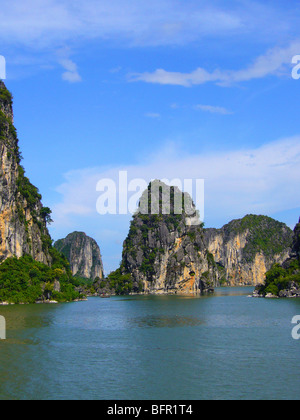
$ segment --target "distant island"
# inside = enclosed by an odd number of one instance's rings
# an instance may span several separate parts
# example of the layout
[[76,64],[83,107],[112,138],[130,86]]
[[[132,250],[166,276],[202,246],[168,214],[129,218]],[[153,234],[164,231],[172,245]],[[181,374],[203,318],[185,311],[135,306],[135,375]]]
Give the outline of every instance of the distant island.
[[103,263],[99,246],[96,241],[88,236],[83,232],[74,232],[69,234],[66,238],[58,240],[54,244],[54,248],[55,248],[66,257],[70,264],[70,266],[73,276],[79,278],[93,280],[98,279],[102,279],[104,275]]

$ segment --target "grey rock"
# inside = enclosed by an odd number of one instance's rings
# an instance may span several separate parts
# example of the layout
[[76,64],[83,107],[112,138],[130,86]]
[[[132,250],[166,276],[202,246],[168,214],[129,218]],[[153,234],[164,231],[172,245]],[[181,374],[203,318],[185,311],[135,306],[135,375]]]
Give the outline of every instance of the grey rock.
[[293,232],[286,225],[266,216],[248,215],[241,219],[234,220],[224,226],[220,229],[205,229],[204,234],[206,246],[213,257],[221,272],[220,277],[222,283],[231,286],[238,286],[243,285],[256,286],[264,281],[266,272],[271,268],[274,263],[282,264],[289,255],[291,249],[293,238]]
[[95,280],[97,278],[103,279],[103,264],[100,249],[96,241],[82,232],[73,232],[66,237],[55,242],[54,246],[57,250],[65,255],[70,264],[71,270],[74,276]]
[[61,290],[61,286],[59,281],[57,279],[56,281],[55,279],[53,288],[54,292],[60,292]]

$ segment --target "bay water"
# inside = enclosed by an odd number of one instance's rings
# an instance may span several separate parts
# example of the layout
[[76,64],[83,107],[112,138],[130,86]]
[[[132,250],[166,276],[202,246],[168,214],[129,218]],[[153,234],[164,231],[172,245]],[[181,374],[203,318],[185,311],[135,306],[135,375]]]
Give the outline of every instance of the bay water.
[[86,301],[53,305],[17,305],[0,308],[0,315],[6,317],[6,340],[0,340],[0,399],[34,399],[51,400],[55,399],[94,400],[185,400],[237,399],[244,400],[264,399],[279,400],[300,398],[300,340],[292,339],[292,318],[300,313],[300,299],[271,299],[249,298],[253,288],[219,288],[214,295],[205,297],[171,296],[140,296],[101,298],[90,298]]

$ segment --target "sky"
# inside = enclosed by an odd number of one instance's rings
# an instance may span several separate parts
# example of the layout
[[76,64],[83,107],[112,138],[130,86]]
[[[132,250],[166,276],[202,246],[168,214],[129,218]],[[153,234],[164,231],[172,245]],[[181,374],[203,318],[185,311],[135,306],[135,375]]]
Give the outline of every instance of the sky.
[[117,268],[121,258],[123,242],[128,232],[132,214],[98,214],[97,202],[103,192],[97,191],[98,181],[105,179],[114,180],[119,192],[119,171],[127,171],[128,181],[159,179],[205,179],[204,223],[206,227],[217,227],[250,213],[267,215],[294,227],[300,216],[299,184],[300,178],[300,127],[299,120],[300,81],[297,63],[292,57],[300,54],[300,1],[170,0],[87,0],[83,1],[49,0],[1,0],[0,53],[6,60],[6,84],[14,97],[14,121],[17,129],[27,176],[40,189],[44,205],[52,208],[54,221],[50,227],[51,237],[57,240],[76,230],[85,232],[99,243],[106,273]]

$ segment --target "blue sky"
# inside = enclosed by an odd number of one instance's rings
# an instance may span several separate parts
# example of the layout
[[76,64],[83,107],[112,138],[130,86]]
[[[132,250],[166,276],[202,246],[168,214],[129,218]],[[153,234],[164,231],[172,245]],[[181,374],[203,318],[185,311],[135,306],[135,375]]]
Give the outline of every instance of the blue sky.
[[299,185],[300,177],[300,137],[299,114],[300,81],[292,78],[292,56],[300,54],[300,1],[257,1],[153,0],[149,2],[142,0],[89,0],[83,1],[49,0],[1,1],[0,54],[7,59],[7,86],[14,95],[15,120],[27,174],[43,195],[43,204],[52,208],[54,221],[50,228],[53,239],[58,239],[75,230],[84,231],[98,241],[102,251],[106,272],[116,268],[121,258],[122,243],[127,234],[131,215],[99,215],[96,210],[98,180],[106,177],[117,179],[119,170],[127,170],[129,179],[174,178],[205,178],[205,223],[207,227],[220,227],[232,219],[252,213],[269,215],[294,227],[300,215]]

